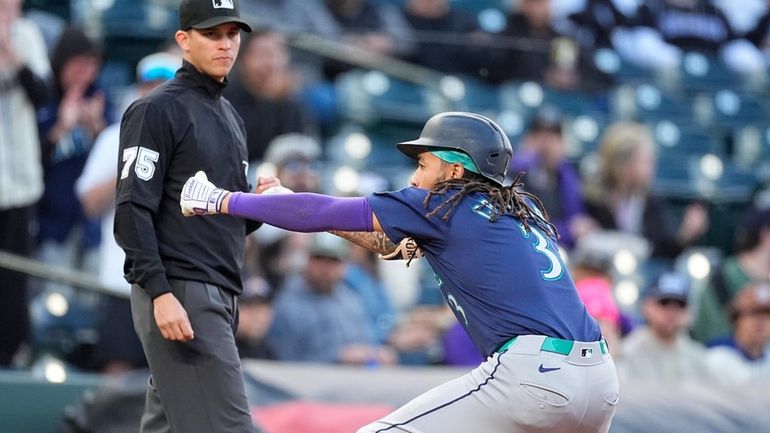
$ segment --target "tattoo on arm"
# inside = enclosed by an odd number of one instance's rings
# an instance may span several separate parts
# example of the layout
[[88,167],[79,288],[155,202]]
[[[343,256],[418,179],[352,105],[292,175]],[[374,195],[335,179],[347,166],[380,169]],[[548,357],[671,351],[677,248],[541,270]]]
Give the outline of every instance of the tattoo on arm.
[[373,252],[384,255],[388,254],[394,251],[396,246],[383,232],[357,232],[335,231],[331,231],[329,232],[340,237],[356,245]]

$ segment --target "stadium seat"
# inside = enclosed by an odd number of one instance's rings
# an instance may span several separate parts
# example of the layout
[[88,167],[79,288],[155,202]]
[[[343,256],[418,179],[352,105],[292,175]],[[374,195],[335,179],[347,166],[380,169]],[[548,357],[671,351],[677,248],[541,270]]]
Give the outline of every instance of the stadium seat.
[[690,156],[700,156],[708,153],[712,153],[721,155],[725,153],[722,145],[713,133],[695,126],[688,126],[682,127],[669,120],[662,120],[650,124],[658,147],[659,158],[676,158]]
[[758,97],[748,93],[740,93],[727,88],[725,88],[706,95],[708,99],[711,109],[708,113],[711,117],[706,119],[717,128],[735,128],[743,126],[758,124],[766,124],[770,119],[770,110],[765,102]]
[[556,90],[545,87],[544,100],[544,104],[553,105],[559,107],[564,113],[574,115],[579,115],[599,110],[597,103],[594,99],[582,92],[576,91],[568,91]]
[[696,193],[692,173],[692,157],[684,159],[662,158],[658,157],[656,165],[656,174],[652,188],[656,193],[666,197],[691,198],[696,197]]
[[568,120],[564,134],[568,149],[568,154],[573,158],[580,158],[588,153],[596,151],[600,140],[602,132],[608,123],[607,117],[602,115],[594,114],[584,114],[572,117]]
[[449,102],[435,90],[430,90],[424,86],[392,78],[381,72],[373,71],[354,70],[340,75],[335,82],[335,87],[338,97],[340,110],[342,117],[364,123],[370,123],[380,119],[390,121],[398,121],[418,123],[423,123],[433,113],[450,110]]
[[684,95],[671,92],[649,83],[632,86],[628,85],[620,85],[612,91],[610,97],[611,112],[620,119],[634,119],[649,123],[653,123],[665,120],[673,122],[681,126],[690,126],[696,124],[695,107],[693,99],[688,98]]
[[715,204],[734,203],[746,203],[759,183],[757,175],[754,170],[739,167],[726,158],[715,154],[706,154],[698,156],[694,155],[675,158],[658,158],[654,190],[663,195],[669,197],[687,199],[705,199]]
[[519,82],[515,81],[510,81],[502,84],[498,87],[501,108],[514,110],[524,113],[530,113],[543,105],[551,105],[557,107],[566,114],[573,115],[579,115],[597,112],[606,112],[608,107],[604,96],[594,97],[579,91],[572,91],[556,90],[532,81]]
[[366,169],[379,172],[383,169],[387,170],[392,167],[412,167],[412,161],[396,149],[396,143],[417,138],[423,126],[406,122],[390,121],[380,121],[364,125],[353,121],[342,125],[334,136],[329,140],[330,154],[332,163],[351,164],[349,152],[344,148],[353,144],[349,141],[352,135],[355,140],[367,141],[364,145],[370,146],[370,151],[359,165],[361,169]]
[[655,73],[651,70],[640,67],[626,60],[613,50],[608,48],[597,49],[594,55],[594,65],[601,71],[612,76],[618,83],[633,84],[637,84],[651,82],[654,80]]
[[27,0],[22,3],[25,11],[34,10],[42,11],[53,14],[66,20],[70,20],[72,14],[70,2],[67,2],[59,0]]
[[529,118],[532,113],[543,104],[545,97],[545,92],[542,86],[535,82],[507,82],[498,86],[501,109],[512,111]]
[[722,175],[714,181],[716,189],[716,193],[714,197],[709,197],[713,200],[724,202],[730,202],[747,203],[759,185],[758,173],[754,170],[737,166],[729,161],[724,163]]
[[680,88],[687,92],[712,91],[719,88],[740,86],[745,82],[744,77],[731,69],[726,65],[717,59],[698,53],[692,52],[684,54],[680,66],[670,78],[674,87]]
[[138,2],[134,0],[114,0],[109,8],[103,11],[101,17],[102,25],[105,36],[118,35],[122,36],[153,37],[167,39],[178,28],[177,11],[175,7],[162,6],[156,2]]
[[101,12],[100,23],[104,45],[111,48],[104,53],[109,61],[129,63],[132,68],[143,57],[158,50],[174,33],[178,26],[176,7],[162,6],[153,2],[137,2],[133,0],[115,0],[109,7]]
[[453,82],[455,87],[460,86],[462,90],[461,96],[453,97],[445,91],[442,91],[448,99],[453,100],[453,106],[455,110],[462,111],[485,112],[499,110],[501,106],[499,98],[499,89],[494,85],[479,80],[474,78],[466,77],[461,78],[448,76],[442,81],[451,85]]
[[742,126],[731,131],[731,137],[733,146],[732,151],[733,160],[739,167],[757,167],[755,168],[767,167],[766,171],[763,175],[770,178],[770,162],[770,127],[766,124]]

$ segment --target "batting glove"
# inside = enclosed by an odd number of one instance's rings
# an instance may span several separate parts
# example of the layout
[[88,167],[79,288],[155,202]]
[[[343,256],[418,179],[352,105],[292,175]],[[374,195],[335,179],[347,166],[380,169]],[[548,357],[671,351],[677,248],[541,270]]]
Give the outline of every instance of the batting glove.
[[194,177],[190,177],[183,186],[180,201],[180,205],[183,215],[188,216],[210,214],[216,214],[220,212],[223,199],[230,192],[220,188],[218,188],[208,180],[206,174],[202,171],[198,171]]

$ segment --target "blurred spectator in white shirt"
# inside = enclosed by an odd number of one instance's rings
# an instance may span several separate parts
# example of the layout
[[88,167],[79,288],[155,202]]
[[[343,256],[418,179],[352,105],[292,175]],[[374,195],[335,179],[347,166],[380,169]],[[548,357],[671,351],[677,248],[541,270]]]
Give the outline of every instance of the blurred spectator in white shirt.
[[740,37],[734,32],[722,11],[706,0],[650,0],[643,3],[639,9],[631,37],[622,44],[618,44],[617,48],[625,57],[641,66],[655,69],[678,68],[685,53],[695,51],[716,58],[721,58],[724,63],[739,72],[754,72],[763,68],[764,63],[758,50],[745,39]]
[[733,323],[733,332],[731,336],[716,340],[708,352],[708,362],[716,378],[727,384],[735,384],[746,383],[759,379],[770,379],[770,322],[770,286],[766,283],[751,283],[738,293],[730,305],[730,317]]
[[618,373],[621,380],[669,381],[678,380],[702,380],[708,377],[705,348],[690,338],[686,333],[690,317],[688,310],[689,282],[686,277],[677,273],[667,272],[660,275],[657,281],[648,288],[641,308],[647,324],[638,327],[627,336],[623,342],[622,356],[618,361]]
[[[34,206],[43,193],[43,170],[41,164],[40,144],[35,114],[35,110],[46,103],[50,96],[50,78],[51,70],[44,40],[40,30],[34,23],[21,16],[22,0],[0,0],[0,250],[27,256],[31,254],[33,248]],[[28,337],[27,274],[10,271],[0,267],[0,327],[3,331],[0,335],[0,367],[10,365],[17,350]]]

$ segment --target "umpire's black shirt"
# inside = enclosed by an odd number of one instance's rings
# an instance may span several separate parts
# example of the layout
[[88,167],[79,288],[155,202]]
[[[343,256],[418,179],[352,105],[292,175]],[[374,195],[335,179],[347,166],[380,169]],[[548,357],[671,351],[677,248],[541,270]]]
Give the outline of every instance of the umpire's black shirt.
[[126,254],[124,269],[126,281],[140,285],[153,298],[170,291],[168,278],[203,281],[240,293],[242,285],[241,274],[246,230],[246,220],[226,215],[183,217],[179,203],[181,190],[187,179],[201,169],[215,185],[231,191],[249,191],[246,173],[248,159],[243,121],[230,104],[221,94],[227,82],[219,82],[199,72],[192,64],[185,62],[174,78],[132,104],[123,116],[121,124],[115,223],[115,238]]

